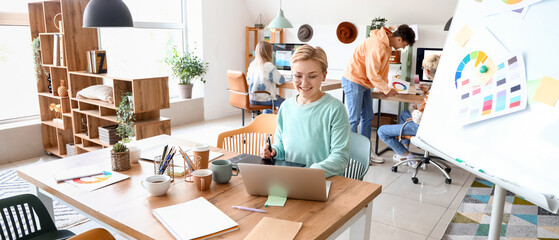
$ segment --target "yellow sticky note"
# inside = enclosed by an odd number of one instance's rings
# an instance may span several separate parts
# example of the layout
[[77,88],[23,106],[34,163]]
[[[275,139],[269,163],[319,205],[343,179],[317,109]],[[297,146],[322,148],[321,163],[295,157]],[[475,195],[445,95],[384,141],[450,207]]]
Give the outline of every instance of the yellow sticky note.
[[473,32],[468,26],[469,25],[464,25],[460,31],[456,35],[454,39],[457,44],[461,47],[465,47],[464,46],[470,38],[472,36]]
[[547,104],[551,106],[555,106],[556,103],[559,98],[559,80],[548,77],[543,77],[540,82],[539,86],[536,91],[533,98],[535,101]]
[[[498,67],[490,58],[487,58],[483,63],[478,65],[474,70],[474,75],[481,81],[482,81],[484,86],[488,84],[488,83],[493,77],[497,71]],[[486,66],[487,70],[483,73],[482,74],[480,70],[482,66]]]

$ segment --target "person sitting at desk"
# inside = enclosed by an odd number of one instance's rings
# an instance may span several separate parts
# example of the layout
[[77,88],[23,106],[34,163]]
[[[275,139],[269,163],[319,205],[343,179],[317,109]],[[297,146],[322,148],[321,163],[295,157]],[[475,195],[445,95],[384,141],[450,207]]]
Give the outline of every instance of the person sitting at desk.
[[[257,45],[255,51],[255,59],[250,63],[247,74],[247,83],[249,87],[249,92],[251,92],[249,97],[251,105],[263,105],[272,106],[272,103],[278,109],[285,99],[281,97],[277,94],[277,89],[276,85],[280,85],[285,82],[285,78],[281,75],[272,62],[273,61],[272,52],[272,46],[269,42],[261,41]],[[268,91],[271,95],[264,93],[253,93],[256,91]]]
[[[390,125],[383,125],[378,130],[378,134],[380,139],[396,152],[392,159],[397,162],[412,159],[419,160],[419,157],[408,151],[409,144],[409,140],[405,139],[398,141],[397,137],[399,137],[404,122],[413,120],[413,122],[408,123],[403,127],[402,135],[416,135],[423,110],[426,104],[427,96],[426,96],[423,103],[418,110],[414,110],[413,117],[409,110],[405,110],[400,116],[400,124]],[[429,80],[433,80],[436,72],[440,56],[435,54],[433,54],[426,57],[422,62],[422,66]],[[409,165],[416,168],[417,166],[418,160]]]
[[260,154],[262,158],[268,159],[273,157],[277,160],[284,160],[306,164],[307,167],[324,169],[327,177],[343,174],[349,160],[349,136],[350,132],[348,116],[344,106],[339,100],[326,93],[322,92],[321,85],[326,78],[328,64],[326,54],[322,48],[305,45],[298,48],[291,58],[291,62],[293,78],[293,85],[297,92],[297,95],[285,101],[279,111],[273,147],[270,153],[267,145]]
[[348,107],[351,131],[356,133],[360,125],[360,134],[370,139],[372,129],[373,111],[371,89],[376,88],[387,96],[393,96],[398,92],[388,85],[389,60],[392,48],[398,49],[413,45],[415,41],[415,32],[407,25],[404,24],[399,26],[397,30],[393,32],[386,28],[375,30],[371,30],[370,37],[366,38],[363,43],[356,48],[351,58],[344,71],[341,84],[346,97]]

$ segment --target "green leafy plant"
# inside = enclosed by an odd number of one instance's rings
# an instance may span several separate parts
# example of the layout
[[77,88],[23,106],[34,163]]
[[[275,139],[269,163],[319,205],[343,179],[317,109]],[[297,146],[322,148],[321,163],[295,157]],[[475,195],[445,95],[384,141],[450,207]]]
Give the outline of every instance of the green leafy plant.
[[385,22],[388,20],[386,18],[376,17],[378,18],[374,18],[371,23],[371,30],[380,29],[385,26]]
[[34,61],[34,69],[36,76],[37,82],[38,84],[39,80],[45,71],[42,66],[41,64],[40,47],[40,41],[39,37],[35,37],[37,38],[33,39],[32,44],[31,43],[33,53]]
[[130,142],[131,138],[135,136],[134,129],[135,129],[134,125],[135,117],[133,110],[133,103],[130,97],[132,96],[131,92],[127,92],[122,95],[122,99],[116,111],[118,124],[117,131],[117,135],[121,137],[124,143]]
[[115,144],[114,143],[112,150],[115,152],[125,152],[127,149],[126,145],[123,143],[119,142]]
[[171,66],[173,76],[179,78],[179,85],[185,85],[192,84],[193,78],[200,77],[200,82],[205,83],[206,81],[203,76],[207,73],[209,67],[209,63],[205,62],[200,58],[191,52],[181,53],[174,47],[173,50],[165,59],[165,63]]

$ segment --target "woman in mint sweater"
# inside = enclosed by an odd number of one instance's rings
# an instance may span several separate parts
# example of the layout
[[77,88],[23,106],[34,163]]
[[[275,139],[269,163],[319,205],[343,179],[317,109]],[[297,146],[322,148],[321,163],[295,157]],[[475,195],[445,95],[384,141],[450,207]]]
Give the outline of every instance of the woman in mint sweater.
[[278,113],[278,120],[272,152],[265,147],[261,154],[262,158],[269,158],[273,155],[276,160],[284,160],[306,164],[308,167],[324,169],[327,177],[335,175],[343,175],[349,159],[349,139],[350,129],[347,111],[342,103],[337,99],[328,94],[321,91],[321,85],[326,78],[328,64],[325,52],[319,47],[314,48],[308,45],[298,47],[291,59],[291,66],[293,78],[293,84],[298,94],[284,102]]

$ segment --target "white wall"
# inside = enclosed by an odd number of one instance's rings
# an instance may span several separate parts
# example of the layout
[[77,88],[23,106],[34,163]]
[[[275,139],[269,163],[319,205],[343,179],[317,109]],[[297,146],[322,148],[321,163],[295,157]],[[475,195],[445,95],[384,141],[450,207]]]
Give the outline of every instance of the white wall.
[[[312,1],[282,0],[282,8],[286,16],[294,26],[294,29],[284,29],[284,42],[299,42],[296,34],[300,25],[307,24],[313,26],[314,34],[310,45],[323,47],[327,54],[329,62],[328,78],[339,79],[344,68],[355,47],[365,38],[365,29],[372,19],[379,16],[387,18],[389,23],[397,23],[418,24],[419,39],[413,47],[442,47],[446,38],[446,34],[443,30],[445,22],[453,15],[457,0],[432,0],[428,1],[406,0],[348,0],[344,1],[334,0]],[[210,71],[207,76],[209,80],[204,89],[205,118],[209,119],[237,113],[237,110],[229,106],[225,73],[227,69],[244,69],[245,55],[245,26],[254,26],[260,13],[265,24],[275,17],[279,8],[279,0],[203,0],[202,14],[204,59],[210,63]],[[343,21],[353,22],[358,29],[358,37],[352,44],[344,44],[338,41],[335,33],[338,24]],[[385,102],[383,106],[383,111],[396,112],[397,108],[395,103]],[[341,91],[333,91],[334,96],[341,97]],[[189,42],[191,36],[189,31]]]

